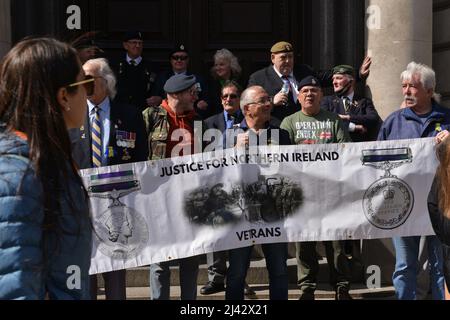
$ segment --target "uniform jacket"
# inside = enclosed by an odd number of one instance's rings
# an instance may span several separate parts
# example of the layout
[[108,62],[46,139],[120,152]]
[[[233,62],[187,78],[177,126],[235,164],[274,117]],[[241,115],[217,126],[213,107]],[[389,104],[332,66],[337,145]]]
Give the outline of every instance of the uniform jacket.
[[[130,105],[125,105],[112,101],[110,111],[111,124],[108,151],[108,165],[113,165],[127,163],[146,161],[148,154],[148,146],[142,114],[134,107]],[[91,133],[89,120],[89,116],[87,116],[83,127],[71,132],[72,138],[73,157],[81,169],[92,168],[92,156]],[[118,131],[124,131],[128,133],[135,133],[136,139],[133,146],[121,146],[117,137]]]
[[[350,122],[351,122],[357,125],[362,125],[367,129],[367,133],[363,134],[355,132],[349,132],[352,141],[356,142],[376,140],[382,121],[377,112],[371,99],[362,98],[355,95],[353,99],[352,104],[347,113],[345,110],[342,99],[336,95],[331,95],[323,98],[321,102],[321,107],[326,110],[336,114],[346,115],[350,115]],[[344,124],[347,130],[348,128],[349,122],[344,120]]]
[[147,107],[146,99],[150,97],[156,81],[156,74],[153,70],[153,67],[149,61],[143,59],[139,65],[135,66],[131,66],[125,58],[113,65],[113,67],[117,80],[117,94],[115,100],[116,102],[133,105],[143,111]]
[[[61,189],[63,193],[59,199],[61,207],[59,225],[61,232],[57,235],[53,232],[43,230],[44,212],[42,201],[43,193],[42,186],[31,165],[29,158],[29,148],[26,141],[5,132],[3,126],[0,135],[0,268],[0,299],[45,299],[47,292],[50,299],[90,299],[90,283],[88,274],[91,256],[91,231],[87,200],[79,182],[75,178],[72,172],[68,170],[68,184]],[[75,274],[71,266],[79,266],[80,288],[70,289],[67,284],[73,282],[68,278]],[[73,201],[69,203],[69,193]]]
[[[283,81],[274,70],[273,65],[271,65],[254,73],[249,77],[248,87],[256,85],[262,86],[270,96],[275,96],[281,89],[283,85]],[[331,77],[331,72],[323,72],[318,75],[307,65],[302,64],[295,68],[294,69],[294,76],[297,82],[299,82],[304,78],[308,76],[316,76],[322,83],[329,84]],[[286,117],[302,109],[299,103],[295,103],[291,93],[289,95],[289,101],[287,106],[274,107],[272,111],[272,116],[277,118],[281,121]]]
[[[169,138],[170,126],[168,116],[169,118],[168,112],[161,106],[155,107],[149,107],[143,112],[143,116],[148,139],[148,149],[149,151],[148,160],[157,160],[166,158],[167,141]],[[200,121],[200,126],[202,133],[205,126],[201,118],[197,116],[194,121]],[[203,148],[202,134],[200,134],[197,142]]]
[[409,108],[404,108],[394,112],[385,120],[379,132],[378,140],[387,140],[406,139],[428,137],[436,136],[441,130],[450,130],[450,110],[433,103],[432,108],[432,112],[427,122],[423,125],[420,118]]

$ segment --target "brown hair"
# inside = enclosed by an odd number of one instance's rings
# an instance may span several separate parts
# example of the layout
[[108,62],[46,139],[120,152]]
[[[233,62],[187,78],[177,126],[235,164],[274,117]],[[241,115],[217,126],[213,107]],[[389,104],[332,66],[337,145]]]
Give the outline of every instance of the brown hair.
[[436,151],[438,159],[440,163],[438,167],[436,172],[438,191],[439,207],[445,217],[450,218],[450,137],[441,142],[438,146]]
[[[79,87],[68,88],[68,85],[76,81],[81,68],[77,53],[73,48],[66,44],[51,38],[33,38],[21,41],[5,56],[0,67],[0,121],[5,123],[8,131],[20,131],[26,134],[30,150],[30,161],[43,187],[44,227],[51,229],[57,229],[57,219],[60,209],[60,198],[65,189],[71,170],[74,174],[81,186],[81,180],[73,163],[71,152],[71,144],[63,116],[62,109],[57,100],[57,91],[65,86],[70,94],[76,93]],[[69,204],[73,206],[73,201],[69,197]]]

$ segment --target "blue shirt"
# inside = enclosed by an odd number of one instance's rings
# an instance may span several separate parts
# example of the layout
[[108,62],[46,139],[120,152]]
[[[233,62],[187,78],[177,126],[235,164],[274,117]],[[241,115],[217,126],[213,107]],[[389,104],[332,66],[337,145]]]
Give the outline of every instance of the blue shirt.
[[237,111],[232,118],[230,116],[227,111],[224,111],[224,116],[226,127],[226,129],[231,129],[236,123],[235,124],[235,119],[239,118],[241,112],[242,111],[238,110]]
[[[99,115],[101,124],[102,152],[102,166],[108,166],[108,149],[110,134],[110,128],[111,124],[110,117],[110,101],[109,96],[98,105],[99,109]],[[93,122],[95,118],[95,109],[94,111],[95,106],[92,102],[88,100],[89,116],[90,128],[92,128]]]

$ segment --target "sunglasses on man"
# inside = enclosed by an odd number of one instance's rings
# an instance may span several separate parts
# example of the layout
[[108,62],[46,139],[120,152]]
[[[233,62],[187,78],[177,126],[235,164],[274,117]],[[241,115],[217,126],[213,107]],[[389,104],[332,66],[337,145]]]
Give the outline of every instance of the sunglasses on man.
[[184,61],[188,59],[188,56],[184,55],[174,55],[170,58],[176,61]]
[[87,96],[89,96],[93,95],[94,91],[94,85],[95,79],[93,76],[87,75],[86,75],[84,80],[70,84],[69,83],[68,87],[75,87],[81,85],[83,85],[86,91]]

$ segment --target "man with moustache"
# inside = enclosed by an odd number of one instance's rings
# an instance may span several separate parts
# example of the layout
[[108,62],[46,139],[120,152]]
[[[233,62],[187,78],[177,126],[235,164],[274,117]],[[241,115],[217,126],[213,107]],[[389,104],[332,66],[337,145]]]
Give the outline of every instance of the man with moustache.
[[[296,144],[312,144],[335,143],[342,143],[351,141],[346,130],[344,129],[342,121],[337,115],[328,111],[321,109],[320,105],[323,95],[320,85],[319,80],[312,76],[308,76],[301,81],[298,86],[299,90],[298,99],[302,106],[302,110],[292,115],[285,118],[281,124],[281,128],[289,132],[291,141]],[[325,247],[328,264],[330,271],[330,278],[336,291],[335,300],[348,300],[352,298],[349,293],[351,276],[349,263],[345,253],[345,245],[344,241],[323,241]],[[296,245],[296,255],[298,267],[298,285],[301,291],[300,300],[314,300],[314,293],[317,287],[317,276],[319,267],[316,250],[316,242],[298,242]]]
[[[404,96],[404,107],[394,112],[386,119],[379,132],[378,140],[389,140],[408,139],[428,137],[434,137],[438,143],[449,135],[448,131],[450,127],[450,110],[439,105],[438,100],[439,96],[435,92],[436,80],[434,71],[430,67],[412,61],[401,75],[402,85],[402,92]],[[409,237],[397,237],[393,238],[396,255],[396,262],[393,280],[397,298],[403,300],[414,300],[418,298],[418,289],[417,280],[419,260],[423,260],[423,250],[420,249],[421,237],[416,235]],[[442,246],[437,236],[425,236],[425,243],[427,247],[431,289],[433,300],[444,300],[444,284],[443,267]],[[429,288],[424,288],[427,292]]]
[[[162,101],[160,107],[148,107],[143,113],[149,144],[149,160],[156,160],[187,155],[202,151],[201,137],[203,132],[194,133],[195,121],[200,121],[194,109],[194,102],[198,100],[197,81],[194,75],[177,74],[168,79],[164,86],[164,90],[167,94],[167,99]],[[195,300],[197,296],[198,256],[195,256],[172,261],[180,265],[181,300]],[[150,277],[151,299],[156,300],[170,300],[170,262],[150,264]],[[199,151],[195,147],[197,142],[199,146]]]

